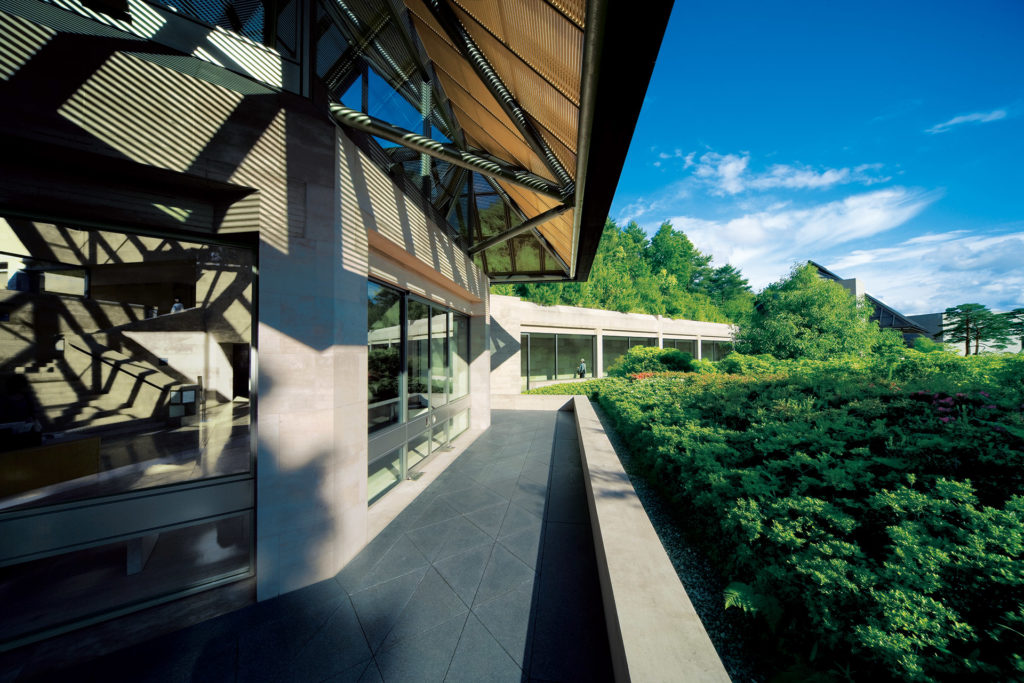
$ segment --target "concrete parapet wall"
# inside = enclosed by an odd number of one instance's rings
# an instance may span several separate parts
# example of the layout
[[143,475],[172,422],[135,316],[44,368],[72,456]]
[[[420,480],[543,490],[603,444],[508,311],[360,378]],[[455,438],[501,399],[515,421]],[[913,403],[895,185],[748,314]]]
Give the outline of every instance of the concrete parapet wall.
[[729,677],[711,642],[588,399],[578,395],[571,400],[575,413],[586,489],[615,677],[616,681],[730,681]]

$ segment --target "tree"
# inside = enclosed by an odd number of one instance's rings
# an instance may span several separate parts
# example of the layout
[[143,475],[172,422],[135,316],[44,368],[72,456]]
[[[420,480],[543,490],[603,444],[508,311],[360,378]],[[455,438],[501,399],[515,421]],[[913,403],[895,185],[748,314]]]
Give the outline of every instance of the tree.
[[745,354],[767,354],[784,359],[821,359],[844,354],[864,354],[881,344],[888,347],[891,340],[882,334],[877,324],[871,321],[872,306],[863,299],[858,300],[838,283],[821,279],[812,265],[804,264],[793,269],[788,277],[767,287],[757,296],[754,313],[749,324],[740,330],[736,349]]
[[1008,331],[1008,335],[1014,340],[1021,345],[1024,352],[1024,308],[1017,308],[1003,314],[1007,323]]
[[711,256],[700,253],[682,232],[674,230],[669,223],[664,223],[650,240],[642,227],[633,222],[622,228],[608,220],[587,282],[504,285],[491,287],[494,294],[512,294],[541,305],[561,304],[618,311],[668,315],[672,317],[715,322],[744,322],[752,309],[753,296],[746,281],[737,269],[729,265],[716,269],[710,268]]
[[982,304],[974,303],[966,303],[947,308],[943,315],[942,335],[947,343],[964,343],[965,355],[971,355],[971,343],[974,342],[974,355],[979,355],[982,341],[998,348],[1004,348],[1011,343],[1013,321],[1004,315],[995,314]]

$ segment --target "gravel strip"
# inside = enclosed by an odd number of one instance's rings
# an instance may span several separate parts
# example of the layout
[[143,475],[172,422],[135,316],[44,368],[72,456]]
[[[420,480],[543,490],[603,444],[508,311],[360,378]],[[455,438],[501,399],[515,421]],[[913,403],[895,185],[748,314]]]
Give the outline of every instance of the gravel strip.
[[611,421],[596,401],[591,402],[610,440],[690,599],[718,653],[731,679],[738,682],[761,682],[767,680],[745,653],[746,645],[741,629],[737,626],[735,618],[741,616],[734,611],[728,614],[724,608],[724,585],[708,560],[701,552],[688,543],[679,530],[666,504],[645,479],[634,474],[630,465],[630,452],[614,429]]

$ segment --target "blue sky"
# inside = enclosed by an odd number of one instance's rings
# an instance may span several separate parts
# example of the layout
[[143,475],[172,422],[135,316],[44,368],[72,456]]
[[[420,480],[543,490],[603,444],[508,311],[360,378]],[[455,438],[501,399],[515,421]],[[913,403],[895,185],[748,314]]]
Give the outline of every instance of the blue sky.
[[1024,2],[752,2],[677,0],[610,213],[621,226],[632,219],[652,233],[666,219],[686,233],[698,248],[740,268],[756,290],[784,276],[795,261],[816,260],[843,277],[859,277],[867,291],[906,314],[934,312],[964,302],[981,302],[999,311],[1024,305]]

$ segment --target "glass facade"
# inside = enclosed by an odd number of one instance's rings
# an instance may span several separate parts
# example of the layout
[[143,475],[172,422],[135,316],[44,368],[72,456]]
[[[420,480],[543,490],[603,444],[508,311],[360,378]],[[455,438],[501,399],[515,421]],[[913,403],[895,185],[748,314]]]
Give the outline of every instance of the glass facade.
[[370,281],[367,288],[369,403],[368,428],[371,435],[368,460],[369,502],[374,502],[409,475],[410,471],[468,427],[468,413],[465,400],[469,394],[469,318],[439,305],[424,301],[392,287]]
[[[252,252],[246,248],[0,217],[0,408],[0,595],[7,617],[0,617],[0,642],[26,638],[84,618],[251,575],[253,451],[250,436],[250,405],[255,278]],[[155,496],[164,502],[161,514],[153,513]]]
[[397,422],[399,418],[399,396],[401,373],[401,362],[402,297],[397,291],[370,282],[368,287],[368,377],[369,427],[370,433]]
[[605,335],[602,340],[602,353],[603,357],[602,372],[607,373],[608,369],[622,356],[631,348],[635,346],[658,347],[658,341],[656,337],[609,336]]
[[581,361],[585,364],[585,377],[596,377],[596,365],[595,361],[596,349],[594,335],[555,334],[530,332],[521,336],[520,356],[524,390],[539,382],[560,379],[578,378]]
[[732,344],[728,342],[716,341],[701,341],[701,354],[703,359],[713,361],[718,361],[725,357],[728,353],[732,351]]
[[663,348],[673,348],[683,352],[689,353],[692,357],[696,358],[697,354],[696,349],[696,340],[690,339],[663,339]]

